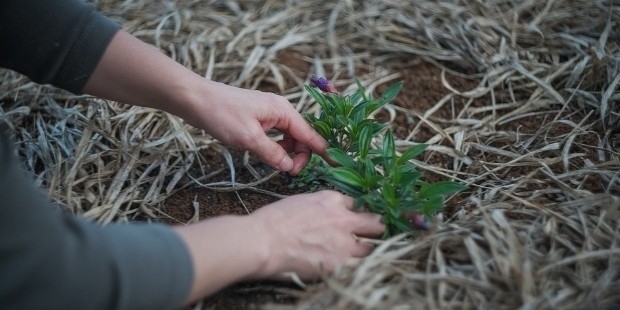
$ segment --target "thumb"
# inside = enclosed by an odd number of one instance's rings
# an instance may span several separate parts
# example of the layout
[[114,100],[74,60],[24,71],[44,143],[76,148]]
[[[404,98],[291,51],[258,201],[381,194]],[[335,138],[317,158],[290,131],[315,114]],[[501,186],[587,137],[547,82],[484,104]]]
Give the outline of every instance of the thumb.
[[255,149],[253,150],[260,159],[271,166],[281,171],[285,171],[287,172],[293,170],[294,163],[291,157],[287,153],[281,145],[267,137],[266,135],[262,135],[257,138],[255,145]]

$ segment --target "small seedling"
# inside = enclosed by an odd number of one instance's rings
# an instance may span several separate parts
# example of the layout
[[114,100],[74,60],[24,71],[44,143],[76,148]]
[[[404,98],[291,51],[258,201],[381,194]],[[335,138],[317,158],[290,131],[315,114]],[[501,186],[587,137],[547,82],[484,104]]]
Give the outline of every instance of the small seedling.
[[427,219],[443,209],[443,202],[446,196],[465,189],[463,185],[449,181],[430,183],[423,182],[421,174],[410,160],[421,154],[428,146],[423,144],[415,145],[398,155],[391,130],[369,116],[374,112],[394,99],[400,91],[403,85],[402,81],[392,84],[378,99],[373,99],[358,81],[356,91],[349,95],[340,95],[333,84],[325,78],[312,78],[315,87],[306,85],[306,89],[322,108],[318,117],[309,114],[305,116],[308,121],[320,135],[327,140],[329,146],[327,152],[329,156],[338,165],[333,167],[323,164],[315,176],[327,182],[341,191],[355,198],[358,206],[362,206],[371,212],[381,215],[387,227],[383,238],[419,229],[428,229]]

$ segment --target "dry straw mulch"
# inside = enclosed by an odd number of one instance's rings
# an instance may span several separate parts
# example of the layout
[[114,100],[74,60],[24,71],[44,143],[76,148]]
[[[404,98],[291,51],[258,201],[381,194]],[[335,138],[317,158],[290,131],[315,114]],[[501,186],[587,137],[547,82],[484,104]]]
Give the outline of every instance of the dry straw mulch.
[[[388,105],[391,116],[402,112],[416,122],[409,136],[398,144],[429,143],[431,155],[452,157],[449,166],[439,166],[431,161],[416,163],[426,172],[462,181],[470,186],[469,192],[454,197],[463,208],[437,224],[433,231],[422,236],[403,236],[381,243],[373,255],[354,266],[344,267],[319,285],[311,286],[293,308],[572,308],[611,307],[620,305],[619,245],[620,169],[620,3],[616,1],[458,1],[186,1],[100,0],[95,3],[129,31],[205,77],[250,89],[270,83],[302,111],[316,111],[316,107],[301,89],[311,75],[327,72],[341,88],[350,85],[355,76],[371,90],[399,77],[398,65],[417,57],[442,68],[441,80],[450,93],[429,109],[420,111]],[[39,182],[61,206],[101,223],[130,220],[139,215],[158,216],[157,204],[182,186],[190,167],[203,165],[199,150],[217,145],[217,141],[165,113],[65,93],[33,84],[15,73],[2,72],[0,117],[12,123],[19,140],[18,152]],[[292,51],[303,56],[311,72],[303,72],[277,62],[280,55]],[[450,75],[468,78],[480,82],[475,89],[456,89],[449,84]],[[431,128],[436,135],[424,141],[415,140],[421,125]],[[436,116],[441,109],[452,109],[452,119]],[[208,183],[208,170],[192,178]]]

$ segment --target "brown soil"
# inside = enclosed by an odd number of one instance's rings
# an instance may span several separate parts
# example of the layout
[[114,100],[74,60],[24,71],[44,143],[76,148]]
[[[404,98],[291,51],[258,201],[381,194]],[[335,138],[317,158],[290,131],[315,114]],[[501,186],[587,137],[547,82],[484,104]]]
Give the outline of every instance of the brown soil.
[[[192,186],[173,195],[163,203],[161,211],[169,216],[161,220],[169,224],[187,223],[194,215],[194,202],[199,203],[199,220],[220,215],[231,214],[243,215],[279,199],[269,195],[249,190],[243,190],[236,192],[220,192],[197,186]],[[440,76],[441,70],[431,64],[417,61],[401,69],[405,86],[393,103],[398,106],[423,113],[449,92],[441,83]],[[296,287],[287,284],[263,282],[253,282],[234,285],[202,301],[207,305],[223,309],[245,309],[257,307],[268,302],[284,303],[295,301],[290,295],[277,293],[281,289],[290,290]],[[258,187],[283,195],[289,195],[309,191],[309,188],[294,188],[290,186],[293,180],[292,176],[282,173]],[[225,168],[222,172],[206,182],[230,181],[230,174],[222,155],[213,150],[207,150],[202,153],[209,163],[204,174],[221,168]],[[404,139],[419,120],[399,112],[391,126],[396,136]],[[292,71],[307,72],[310,65],[302,59],[302,55],[293,51],[284,53],[279,59],[278,63],[287,64]],[[243,165],[243,152],[232,150],[237,182],[244,183],[254,181],[253,177]],[[459,78],[450,77],[450,83],[458,89],[469,90],[478,85],[476,81]],[[425,161],[444,167],[449,163],[449,157],[439,154],[425,154]],[[438,120],[451,119],[453,114],[460,110],[464,102],[457,101],[459,105],[454,112],[450,109],[441,109],[432,116]],[[427,126],[423,124],[420,128],[420,135],[414,138],[415,141],[424,141],[436,134]],[[252,158],[251,165],[264,176],[269,174],[273,169]],[[259,86],[262,91],[279,92],[276,84],[266,83]],[[453,212],[462,201],[457,197],[449,202],[446,208]],[[443,177],[426,174],[426,180],[433,182]],[[386,113],[379,113],[378,118],[386,118]],[[198,170],[192,175],[202,175]],[[379,92],[384,91],[380,87]]]
[[[228,214],[246,214],[278,199],[273,196],[249,190],[243,190],[236,192],[219,192],[195,185],[175,194],[163,203],[161,211],[169,216],[161,220],[169,224],[187,223],[194,215],[194,202],[199,203],[199,219]],[[400,68],[405,84],[402,91],[392,104],[422,114],[450,92],[441,84],[441,70],[433,65],[417,60]],[[259,282],[236,284],[203,301],[209,308],[234,309],[242,309],[255,308],[268,302],[282,303],[293,302],[294,298],[289,294],[278,293],[282,290],[296,290],[295,286],[281,283]],[[284,172],[257,187],[282,195],[290,195],[309,191],[309,188],[291,188],[293,178]],[[204,174],[223,168],[222,172],[211,179],[203,182],[230,181],[230,175],[222,155],[213,150],[205,150],[202,155],[209,161]],[[392,131],[401,139],[407,137],[420,120],[411,113],[398,112],[392,126]],[[543,118],[553,116],[542,114],[534,118],[507,123],[497,130],[513,130],[517,127],[525,134],[532,134],[539,130]],[[449,120],[464,107],[466,99],[456,97],[453,104],[447,104],[431,116],[434,122],[440,124],[445,120]],[[285,52],[279,60],[280,64],[286,64],[294,71],[307,72],[310,65],[302,59],[302,55],[295,52]],[[237,182],[246,183],[256,180],[243,165],[243,152],[232,150]],[[463,91],[476,88],[478,81],[447,74],[447,78],[452,86]],[[447,218],[456,211],[465,206],[468,193],[461,193],[446,203],[445,212]],[[426,162],[445,168],[450,164],[451,158],[442,154],[426,151],[423,157]],[[424,142],[436,134],[433,129],[423,124],[412,141]],[[525,168],[513,167],[503,173],[506,178],[523,176],[531,171],[530,167]],[[249,163],[263,176],[269,175],[272,169],[253,158]],[[260,90],[278,92],[277,84],[265,83],[260,86]],[[465,170],[470,173],[478,173],[485,170],[475,163]],[[547,130],[569,132],[572,128],[559,124]],[[424,177],[430,183],[444,178],[427,172]],[[474,107],[488,103],[488,98],[482,98],[473,102]],[[534,177],[528,186],[541,188],[546,185],[536,183]],[[386,120],[389,115],[380,112],[377,118]],[[589,185],[595,187],[599,185],[593,179]],[[470,156],[482,155],[473,150]],[[197,169],[192,175],[202,175]],[[499,159],[485,158],[490,161]]]

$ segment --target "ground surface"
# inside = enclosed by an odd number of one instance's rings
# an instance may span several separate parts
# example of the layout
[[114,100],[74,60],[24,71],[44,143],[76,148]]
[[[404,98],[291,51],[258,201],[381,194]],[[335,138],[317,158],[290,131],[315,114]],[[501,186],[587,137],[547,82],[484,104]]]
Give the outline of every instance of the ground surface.
[[[178,192],[164,202],[161,210],[169,216],[161,219],[167,223],[171,224],[188,223],[195,215],[195,201],[199,206],[199,219],[228,214],[246,214],[278,199],[277,197],[251,190],[241,190],[236,192],[219,192],[196,185]],[[443,86],[440,79],[441,69],[433,65],[419,61],[415,61],[400,70],[405,86],[393,104],[400,107],[422,113],[430,108],[449,92]],[[233,286],[207,299],[205,303],[219,309],[247,309],[270,302],[284,303],[295,299],[289,294],[280,291],[295,290],[295,287],[276,283],[252,282]],[[293,187],[294,178],[284,173],[280,174],[256,187],[280,194],[287,195],[308,191],[310,189]],[[213,149],[202,151],[209,165],[204,169],[214,171],[222,168],[223,171],[214,177],[210,182],[230,180],[230,174],[223,156]],[[391,128],[398,137],[403,138],[410,133],[417,122],[402,113],[397,113]],[[257,180],[243,164],[243,152],[232,150],[237,182],[246,183]],[[467,90],[475,87],[478,82],[453,76],[450,81],[453,86],[459,89]],[[445,155],[426,152],[424,160],[435,165],[446,166],[449,158]],[[464,203],[458,198],[466,196],[462,194],[448,201],[445,208],[447,218]],[[420,125],[420,135],[414,137],[413,141],[424,142],[435,134],[427,125]],[[274,170],[251,157],[249,164],[262,175],[267,175]],[[287,53],[280,61],[290,62],[291,68],[303,68],[303,62]],[[439,118],[451,119],[454,112],[449,105],[434,114]],[[430,181],[437,181],[444,177],[427,172],[424,177]],[[386,112],[376,115],[380,119],[389,117]],[[523,126],[536,126],[533,122]],[[266,86],[263,90],[273,90]],[[207,175],[211,171],[205,171]]]

